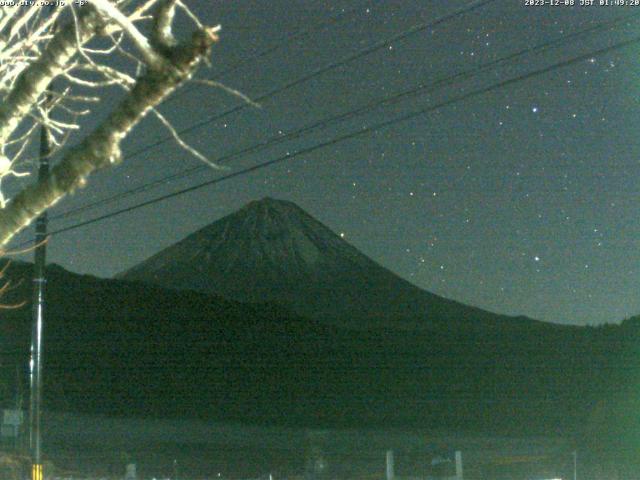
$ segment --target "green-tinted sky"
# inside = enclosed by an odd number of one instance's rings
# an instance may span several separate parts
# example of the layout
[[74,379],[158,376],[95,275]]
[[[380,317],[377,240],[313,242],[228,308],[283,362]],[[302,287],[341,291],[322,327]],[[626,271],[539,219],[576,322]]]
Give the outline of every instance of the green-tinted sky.
[[[127,268],[255,198],[270,196],[294,201],[369,256],[424,289],[499,313],[522,314],[543,320],[580,324],[618,321],[640,312],[637,282],[640,271],[640,199],[638,192],[640,177],[640,43],[528,78],[360,137],[331,145],[274,166],[54,237],[49,259],[75,271],[107,276]],[[377,109],[254,154],[228,160],[230,171],[297,151],[348,133],[640,35],[640,7],[527,6],[521,0],[499,0],[408,37],[261,101],[262,109],[247,108],[184,134],[185,138],[213,159],[332,115],[349,111],[402,90],[433,82],[621,16],[639,14],[630,20],[565,41],[554,48],[528,55],[461,81],[448,82],[427,94]],[[471,0],[295,2],[289,0],[243,1],[189,0],[206,23],[220,23],[224,29],[206,78],[245,61],[220,80],[254,98],[387,38],[463,7]],[[165,143],[132,158],[114,171],[97,174],[85,191],[55,207],[54,215],[199,164],[172,143]],[[239,104],[240,100],[207,86],[191,86],[163,108],[178,128],[186,128]],[[53,230],[215,177],[222,173],[206,170],[50,225]],[[167,135],[157,122],[149,118],[126,143],[125,154]],[[307,27],[313,31],[291,39],[292,33]],[[274,52],[253,58],[271,46],[279,46]],[[318,27],[344,10],[345,14]]]

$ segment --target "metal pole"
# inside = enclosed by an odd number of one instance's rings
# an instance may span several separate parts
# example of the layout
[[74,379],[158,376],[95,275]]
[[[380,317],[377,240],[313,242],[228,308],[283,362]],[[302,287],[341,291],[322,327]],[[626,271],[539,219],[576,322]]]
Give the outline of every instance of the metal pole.
[[463,467],[462,456],[461,451],[455,451],[455,467],[456,479],[459,480],[463,480]]
[[[32,463],[32,480],[43,480],[43,474],[41,452],[41,429],[42,375],[42,340],[44,319],[46,278],[45,274],[46,254],[47,220],[47,215],[46,211],[36,219],[34,270],[33,275],[34,288],[33,293],[32,328],[30,368],[30,426],[29,430],[30,448]],[[48,128],[43,125],[40,132],[40,159],[38,175],[38,180],[45,178],[49,173],[49,158],[51,151]]]
[[386,455],[386,480],[394,480],[395,476],[394,461],[394,454],[393,450],[387,450]]
[[573,458],[573,463],[574,469],[573,480],[577,480],[577,450],[575,450],[572,452]]

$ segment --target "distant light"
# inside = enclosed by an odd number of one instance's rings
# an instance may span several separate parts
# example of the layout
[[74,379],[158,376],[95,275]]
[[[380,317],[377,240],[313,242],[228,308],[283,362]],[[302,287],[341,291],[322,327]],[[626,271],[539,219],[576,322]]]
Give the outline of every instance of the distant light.
[[538,256],[534,256],[534,261],[538,262],[540,261],[540,257]]
[[533,113],[537,113],[538,111],[538,107],[534,106],[532,109],[532,111]]
[[340,232],[340,237],[343,238],[345,237],[345,233],[344,232]]

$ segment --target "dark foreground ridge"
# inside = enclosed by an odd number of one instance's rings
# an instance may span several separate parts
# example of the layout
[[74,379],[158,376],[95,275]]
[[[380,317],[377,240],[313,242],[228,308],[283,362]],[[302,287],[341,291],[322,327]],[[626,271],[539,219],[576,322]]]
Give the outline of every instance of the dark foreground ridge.
[[[629,398],[637,403],[635,372],[639,369],[636,347],[640,338],[639,322],[629,321],[620,326],[596,328],[562,327],[535,322],[536,327],[519,329],[410,331],[388,328],[350,329],[300,317],[272,304],[248,305],[192,291],[177,291],[118,280],[105,280],[73,274],[53,265],[49,270],[47,322],[45,330],[45,408],[52,410],[112,415],[166,418],[193,418],[303,427],[362,427],[447,429],[506,434],[575,434],[602,429],[617,440],[636,431]],[[4,405],[12,406],[16,397],[16,366],[23,371],[27,363],[30,308],[2,311]],[[31,265],[16,263],[9,268],[9,277],[24,281],[6,297],[7,302],[29,299]]]

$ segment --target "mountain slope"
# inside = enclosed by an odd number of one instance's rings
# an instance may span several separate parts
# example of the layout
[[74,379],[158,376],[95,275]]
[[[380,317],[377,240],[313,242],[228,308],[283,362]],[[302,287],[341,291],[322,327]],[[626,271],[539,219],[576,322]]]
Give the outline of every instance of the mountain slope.
[[508,325],[525,325],[531,328],[536,322],[528,319],[500,316],[446,299],[422,290],[399,277],[367,257],[293,203],[267,198],[247,204],[240,210],[209,225],[118,276],[123,279],[148,283],[170,288],[187,289],[216,294],[242,302],[276,302],[301,315],[324,320],[328,319],[355,326],[391,325],[399,327],[437,327],[454,328],[458,324],[484,329]]

